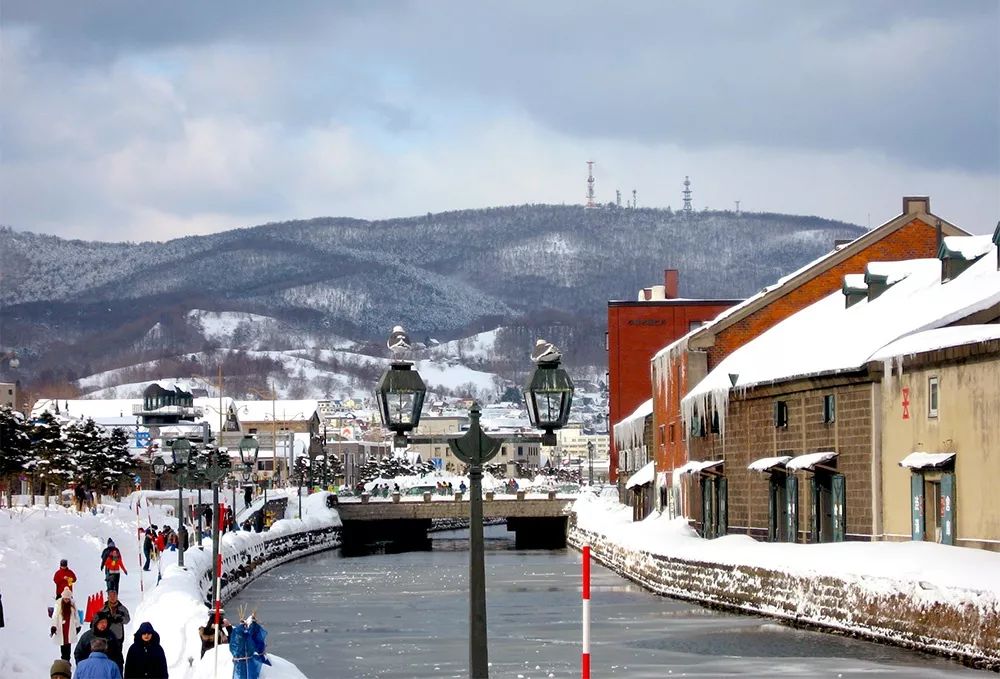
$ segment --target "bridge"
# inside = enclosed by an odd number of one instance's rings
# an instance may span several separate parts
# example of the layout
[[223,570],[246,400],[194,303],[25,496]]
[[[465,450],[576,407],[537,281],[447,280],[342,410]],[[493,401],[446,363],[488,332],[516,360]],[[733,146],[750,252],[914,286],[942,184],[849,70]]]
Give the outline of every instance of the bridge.
[[[428,493],[421,496],[399,496],[384,498],[340,498],[336,507],[343,523],[342,540],[345,549],[383,541],[409,546],[419,546],[428,542],[427,534],[434,520],[446,519],[467,520],[469,516],[469,501],[461,492],[451,496],[432,495]],[[500,495],[486,494],[483,503],[483,519],[506,519],[508,531],[515,532],[515,542],[518,548],[565,548],[569,514],[576,497],[549,493],[519,493],[515,495]]]

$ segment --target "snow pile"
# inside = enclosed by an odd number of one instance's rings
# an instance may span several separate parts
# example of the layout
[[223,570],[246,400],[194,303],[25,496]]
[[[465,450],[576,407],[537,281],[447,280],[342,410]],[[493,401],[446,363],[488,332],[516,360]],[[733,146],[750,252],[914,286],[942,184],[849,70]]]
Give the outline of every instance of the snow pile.
[[745,535],[729,535],[708,541],[697,535],[684,518],[669,519],[666,515],[652,514],[642,521],[632,522],[632,509],[610,498],[584,494],[574,504],[578,528],[604,536],[606,540],[628,549],[692,561],[761,568],[806,577],[834,577],[878,595],[888,580],[900,589],[916,592],[927,602],[942,601],[984,608],[1000,606],[1000,553],[926,542],[853,542],[802,544],[759,542]]
[[[88,596],[104,590],[104,581],[98,558],[110,537],[122,552],[128,573],[121,578],[120,597],[131,613],[131,622],[125,630],[125,652],[140,622],[150,621],[161,636],[172,679],[201,679],[213,676],[214,660],[209,653],[201,661],[197,627],[205,624],[209,611],[203,603],[200,580],[212,561],[209,541],[204,552],[192,547],[185,553],[186,571],[176,566],[176,552],[168,552],[147,571],[142,571],[140,527],[176,523],[167,510],[147,502],[147,493],[136,493],[118,503],[101,505],[96,513],[80,513],[56,505],[0,509],[0,593],[3,597],[5,627],[0,628],[0,678],[13,679],[41,677],[59,653],[59,647],[49,638],[47,608],[56,596],[51,576],[57,570],[60,559],[66,558],[78,577],[74,590],[78,608],[84,611]],[[248,540],[262,543],[271,536],[339,524],[337,512],[326,507],[326,493],[317,493],[303,500],[303,521],[278,520],[270,533],[231,533],[222,537],[223,554],[241,548]],[[300,679],[305,676],[288,662],[269,654],[274,666],[265,668],[261,679]],[[219,676],[232,676],[231,657],[227,648],[218,653]]]

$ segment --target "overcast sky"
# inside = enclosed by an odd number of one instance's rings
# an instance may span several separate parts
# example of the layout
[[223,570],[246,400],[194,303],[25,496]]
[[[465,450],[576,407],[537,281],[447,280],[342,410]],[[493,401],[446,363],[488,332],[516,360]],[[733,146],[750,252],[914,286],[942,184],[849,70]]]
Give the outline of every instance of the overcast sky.
[[683,176],[690,174],[696,209],[741,209],[818,215],[874,226],[898,214],[903,194],[930,194],[933,212],[974,233],[992,232],[1000,213],[1000,1],[718,2],[459,1],[221,2],[4,2],[0,8],[0,224],[87,240],[160,240],[286,219],[331,216],[376,218],[531,202],[583,203],[587,160],[595,161],[597,198],[604,203],[637,190],[639,206],[680,207]]

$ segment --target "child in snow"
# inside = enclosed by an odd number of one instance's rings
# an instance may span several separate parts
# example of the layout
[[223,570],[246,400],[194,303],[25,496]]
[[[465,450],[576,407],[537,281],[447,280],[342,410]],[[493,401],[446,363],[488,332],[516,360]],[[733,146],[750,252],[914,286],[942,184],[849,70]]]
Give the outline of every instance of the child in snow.
[[108,592],[117,592],[119,588],[120,575],[123,571],[127,575],[127,570],[122,559],[120,551],[116,548],[113,548],[104,562],[105,578]]

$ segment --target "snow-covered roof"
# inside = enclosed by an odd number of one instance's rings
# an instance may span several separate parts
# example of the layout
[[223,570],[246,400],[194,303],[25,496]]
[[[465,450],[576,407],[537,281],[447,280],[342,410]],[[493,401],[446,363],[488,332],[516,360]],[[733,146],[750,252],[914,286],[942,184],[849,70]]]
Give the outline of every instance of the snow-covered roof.
[[995,324],[987,325],[966,325],[938,328],[912,334],[890,343],[876,352],[869,358],[873,361],[885,361],[904,356],[908,356],[940,349],[1000,339],[1000,325]]
[[853,289],[863,289],[867,288],[867,285],[864,274],[848,274],[844,276],[843,287]]
[[142,399],[60,399],[38,398],[32,406],[31,414],[33,418],[38,416],[47,410],[54,415],[57,402],[61,414],[80,419],[92,418],[96,421],[101,418],[117,417],[122,418],[131,418],[134,424],[135,418],[132,414],[133,405],[142,404]]
[[986,254],[992,249],[993,244],[991,235],[978,235],[976,236],[948,236],[943,238],[942,243],[942,250],[941,254],[960,257],[966,260],[973,260]]
[[818,452],[800,455],[792,458],[785,463],[786,469],[794,471],[799,470],[812,470],[817,464],[821,464],[837,457],[838,453],[833,451],[827,451],[823,452]]
[[776,467],[784,467],[787,462],[793,458],[787,455],[782,456],[767,457],[756,460],[752,462],[748,465],[748,469],[752,471],[763,472],[768,472]]
[[161,438],[188,437],[192,436],[200,439],[203,433],[203,427],[199,424],[174,424],[176,425],[163,426],[159,428]]
[[244,422],[258,422],[275,420],[279,422],[310,420],[318,408],[318,400],[285,400],[279,399],[274,401],[264,400],[234,401],[234,405],[238,419]]
[[625,485],[626,489],[630,489],[634,487],[648,484],[653,482],[654,478],[655,463],[651,461],[634,473],[628,480]]
[[922,469],[942,467],[956,457],[956,453],[931,453],[916,451],[906,456],[899,464],[902,467],[913,469]]
[[[720,402],[727,400],[730,387],[740,388],[798,377],[860,369],[882,348],[904,336],[947,325],[1000,303],[1000,274],[992,257],[979,260],[958,276],[946,282],[941,281],[940,261],[936,258],[912,260],[874,269],[881,275],[900,277],[898,281],[874,300],[863,300],[848,308],[840,291],[835,292],[784,320],[735,351],[718,364],[684,399],[684,410],[689,416],[695,403],[711,394]],[[730,383],[730,373],[738,376],[735,386]]]
[[678,476],[686,474],[691,474],[700,473],[709,469],[722,465],[725,460],[710,460],[706,461],[690,461],[679,467],[674,470],[674,474]]
[[921,260],[884,261],[869,262],[865,268],[864,279],[866,283],[876,278],[882,280],[888,285],[892,285],[906,278],[920,268],[922,262],[938,262],[938,260]]
[[627,417],[614,425],[613,431],[617,450],[628,450],[644,445],[644,428],[645,418],[653,413],[653,399],[648,399]]

